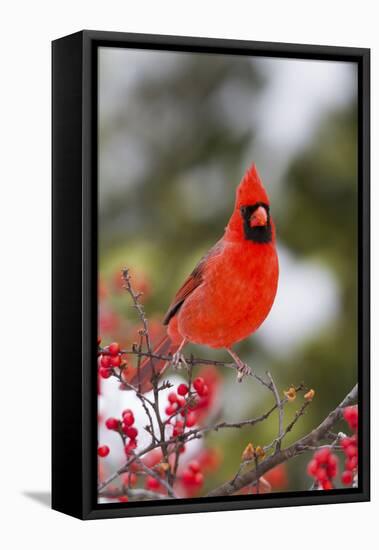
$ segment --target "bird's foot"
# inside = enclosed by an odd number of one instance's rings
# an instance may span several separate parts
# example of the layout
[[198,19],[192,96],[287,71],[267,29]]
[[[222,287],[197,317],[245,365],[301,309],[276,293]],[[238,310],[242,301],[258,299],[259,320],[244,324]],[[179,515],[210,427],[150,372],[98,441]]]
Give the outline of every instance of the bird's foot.
[[176,370],[180,370],[184,365],[188,369],[188,365],[182,352],[178,351],[177,352],[173,354],[171,361],[171,362],[172,367]]
[[234,360],[237,367],[237,382],[242,382],[243,378],[246,376],[251,376],[253,373],[250,367],[240,359],[238,355],[230,348],[226,348],[228,352]]
[[242,362],[239,364],[237,364],[237,382],[241,383],[244,377],[246,376],[250,376],[252,375],[252,371],[250,367],[246,364]]

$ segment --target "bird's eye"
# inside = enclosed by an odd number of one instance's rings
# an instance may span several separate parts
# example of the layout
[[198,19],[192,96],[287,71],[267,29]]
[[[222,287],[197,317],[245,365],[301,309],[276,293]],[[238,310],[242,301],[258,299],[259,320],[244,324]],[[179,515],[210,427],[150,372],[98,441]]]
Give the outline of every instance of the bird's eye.
[[247,211],[247,207],[245,206],[241,206],[240,208],[241,214],[242,214],[244,215]]

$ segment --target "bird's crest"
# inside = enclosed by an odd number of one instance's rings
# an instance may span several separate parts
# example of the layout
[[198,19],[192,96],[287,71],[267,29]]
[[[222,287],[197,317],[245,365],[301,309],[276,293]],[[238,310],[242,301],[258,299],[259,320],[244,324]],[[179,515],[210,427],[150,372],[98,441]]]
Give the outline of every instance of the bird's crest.
[[257,170],[255,164],[252,165],[245,174],[236,191],[236,203],[235,205],[236,209],[246,205],[252,205],[258,203],[264,203],[269,205],[269,199],[265,189],[261,181]]

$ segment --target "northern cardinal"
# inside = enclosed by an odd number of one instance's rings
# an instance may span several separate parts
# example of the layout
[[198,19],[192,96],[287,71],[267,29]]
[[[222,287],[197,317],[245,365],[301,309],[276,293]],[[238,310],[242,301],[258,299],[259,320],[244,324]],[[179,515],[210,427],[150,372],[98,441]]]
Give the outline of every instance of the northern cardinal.
[[[235,344],[256,331],[266,318],[273,304],[277,289],[279,268],[275,242],[275,228],[270,214],[269,199],[254,164],[247,172],[237,188],[234,210],[222,237],[200,261],[176,294],[168,309],[163,322],[167,327],[167,335],[154,350],[154,355],[168,356],[172,355],[174,364],[180,362],[182,349],[188,342],[205,345],[215,348],[225,348],[236,363],[239,373],[239,379],[250,372],[249,368],[236,354],[231,348]],[[165,360],[146,358],[142,363],[139,370],[129,382],[143,392],[149,391],[152,387],[151,381],[152,375],[161,373],[169,363]]]

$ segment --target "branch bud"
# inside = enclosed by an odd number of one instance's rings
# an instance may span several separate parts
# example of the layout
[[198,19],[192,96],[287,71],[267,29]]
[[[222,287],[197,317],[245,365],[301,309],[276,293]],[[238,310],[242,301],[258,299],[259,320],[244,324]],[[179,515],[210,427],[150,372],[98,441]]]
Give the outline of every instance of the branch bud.
[[156,465],[154,469],[156,471],[160,474],[162,475],[170,469],[170,465],[167,463],[161,463],[157,465]]
[[241,458],[243,462],[251,460],[255,457],[255,452],[253,444],[250,441],[246,447],[243,452]]
[[261,458],[263,459],[265,457],[265,453],[262,447],[261,446],[257,446],[255,450],[255,454],[257,458]]
[[291,386],[289,389],[283,392],[285,396],[288,400],[289,401],[293,401],[296,399],[296,395],[297,396],[295,387]]
[[304,396],[304,399],[307,401],[312,401],[315,395],[315,391],[314,389],[310,389]]

